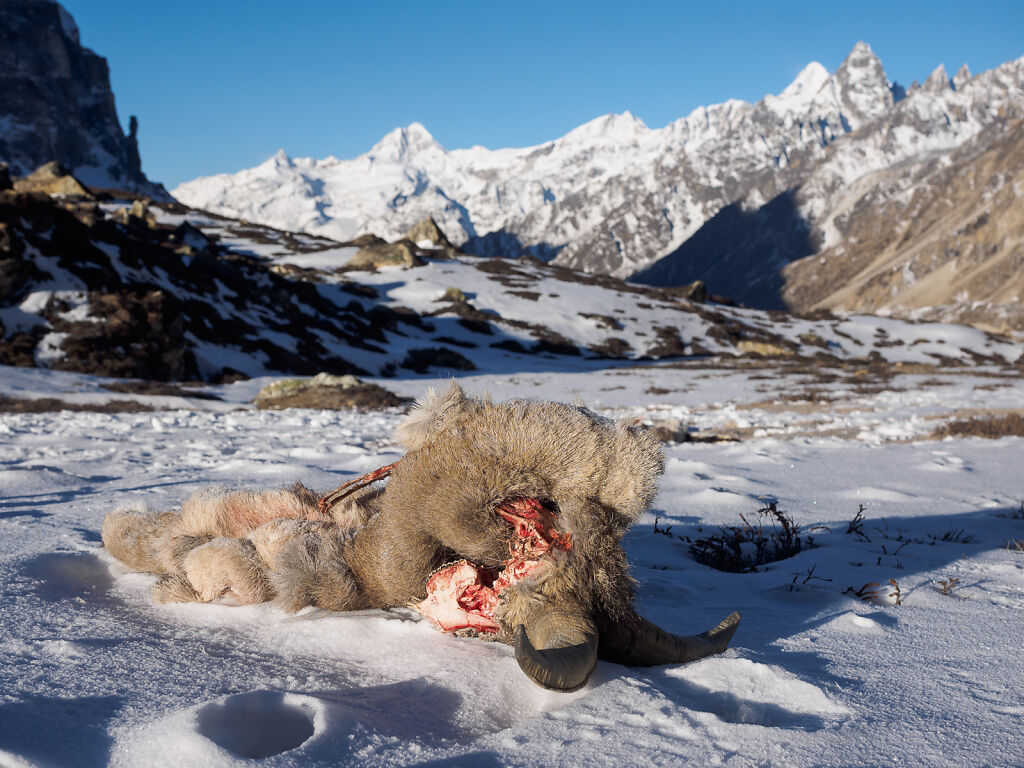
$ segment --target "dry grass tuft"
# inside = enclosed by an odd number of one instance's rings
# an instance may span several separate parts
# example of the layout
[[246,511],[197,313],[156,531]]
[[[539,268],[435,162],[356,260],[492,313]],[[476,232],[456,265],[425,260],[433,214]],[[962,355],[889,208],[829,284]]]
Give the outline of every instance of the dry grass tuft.
[[100,403],[72,403],[55,398],[48,397],[34,398],[17,398],[0,395],[0,413],[39,413],[64,411],[83,412],[118,413],[138,413],[159,410],[134,400],[116,400]]
[[887,582],[893,591],[886,593],[885,588],[879,582],[868,582],[858,589],[855,590],[852,586],[847,588],[842,594],[850,594],[866,602],[877,602],[884,603],[886,597],[894,600],[894,605],[901,606],[903,594],[899,585],[895,580],[890,578]]
[[1017,413],[980,416],[965,420],[959,420],[951,421],[939,427],[932,433],[932,437],[938,439],[949,437],[979,437],[994,439],[1011,436],[1019,436],[1024,437],[1024,415]]

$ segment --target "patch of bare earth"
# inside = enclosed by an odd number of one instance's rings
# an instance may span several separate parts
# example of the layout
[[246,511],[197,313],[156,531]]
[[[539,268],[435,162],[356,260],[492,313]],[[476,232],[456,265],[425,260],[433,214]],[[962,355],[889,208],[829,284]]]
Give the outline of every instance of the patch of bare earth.
[[84,412],[119,413],[133,413],[157,410],[150,406],[133,400],[116,400],[100,403],[72,403],[55,398],[16,398],[0,395],[0,412],[13,413],[40,413],[65,411]]
[[114,392],[125,394],[136,394],[150,396],[170,396],[192,398],[206,400],[221,400],[219,396],[194,388],[200,382],[179,384],[141,379],[133,379],[105,383],[101,385],[104,389]]

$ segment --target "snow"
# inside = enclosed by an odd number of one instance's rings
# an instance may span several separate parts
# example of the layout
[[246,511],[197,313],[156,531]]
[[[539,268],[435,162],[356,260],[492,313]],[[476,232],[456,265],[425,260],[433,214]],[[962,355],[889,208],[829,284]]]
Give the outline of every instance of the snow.
[[[917,88],[895,104],[882,64],[867,45],[859,42],[834,74],[814,61],[777,95],[768,95],[755,105],[735,99],[697,109],[662,128],[651,129],[629,112],[600,116],[554,140],[526,148],[444,149],[419,122],[395,129],[366,153],[352,159],[289,158],[283,151],[255,168],[191,180],[172,191],[185,204],[226,215],[346,241],[370,232],[394,241],[424,217],[433,216],[454,244],[483,252],[486,246],[476,239],[505,232],[532,255],[566,265],[625,278],[673,250],[723,207],[755,188],[784,189],[803,182],[810,222],[844,196],[852,183],[874,172],[961,146],[994,120],[1002,109],[1024,105],[1024,58],[976,76],[960,75],[954,91],[942,69],[942,89]],[[800,154],[804,170],[795,177],[786,171],[791,157]],[[511,245],[501,255],[517,255]]]
[[[125,503],[172,509],[192,492],[212,484],[264,488],[298,481],[323,489],[399,458],[391,436],[400,412],[256,411],[247,403],[266,378],[206,388],[221,401],[106,392],[94,376],[0,366],[0,392],[17,397],[56,397],[79,403],[131,398],[168,410],[127,414],[67,412],[0,416],[0,765],[237,766],[259,758],[267,765],[542,765],[1015,766],[1024,763],[1021,635],[1024,631],[1024,555],[1006,548],[1008,540],[1024,540],[1023,438],[927,440],[936,424],[973,409],[1022,411],[1024,384],[1014,370],[989,366],[897,375],[880,387],[862,387],[855,372],[833,378],[767,361],[756,367],[704,361],[646,367],[472,375],[459,380],[469,392],[584,401],[611,416],[657,422],[675,418],[696,434],[741,433],[739,442],[668,444],[660,494],[623,542],[639,583],[639,611],[673,632],[701,632],[736,608],[744,618],[729,652],[688,665],[632,669],[600,661],[587,686],[572,695],[543,691],[521,674],[510,646],[443,635],[409,609],[336,614],[311,609],[289,616],[267,605],[153,605],[148,592],[155,577],[131,572],[102,551],[98,534],[104,513]],[[752,513],[765,499],[774,500],[814,539],[814,546],[749,574],[722,573],[694,562],[680,536],[703,537]],[[443,379],[380,379],[380,383],[410,397]],[[852,595],[871,581],[886,586],[870,601]],[[864,511],[863,537],[846,532],[860,504]],[[814,402],[793,395],[814,388],[829,398]],[[959,579],[951,594],[942,595],[938,580]],[[896,606],[889,578],[901,587]]]
[[[607,367],[608,361],[592,359],[592,349],[617,338],[628,344],[627,356],[641,357],[659,343],[655,328],[675,328],[681,341],[693,349],[695,342],[712,353],[738,354],[738,348],[717,336],[705,311],[781,336],[808,358],[822,349],[843,359],[863,359],[877,351],[885,360],[931,364],[943,358],[971,362],[975,354],[1010,363],[1024,355],[1024,343],[994,337],[970,328],[939,323],[911,323],[893,319],[857,315],[827,320],[774,319],[760,311],[713,305],[704,307],[644,296],[611,285],[587,284],[576,276],[525,260],[500,261],[506,274],[495,274],[486,260],[464,256],[448,259],[424,258],[424,265],[411,268],[385,267],[375,272],[337,272],[356,252],[331,240],[216,219],[194,212],[172,214],[154,206],[158,222],[175,226],[187,221],[234,252],[250,254],[263,262],[285,269],[295,266],[317,270],[318,292],[341,309],[357,298],[343,289],[347,281],[376,288],[380,298],[374,301],[393,308],[408,307],[425,317],[445,308],[444,292],[457,287],[481,313],[501,317],[494,334],[479,333],[460,324],[451,311],[431,318],[431,330],[407,329],[383,331],[388,343],[379,352],[353,346],[329,333],[318,334],[324,346],[367,371],[379,372],[388,364],[400,365],[410,349],[449,344],[467,354],[482,371],[514,373],[529,369],[558,370]],[[203,372],[212,374],[225,365],[251,376],[267,376],[266,362],[229,346],[206,344],[192,339]],[[497,341],[516,340],[530,347],[536,343],[535,324],[539,323],[583,350],[585,360],[520,355],[491,345]],[[265,341],[292,350],[294,341],[268,330],[260,334]],[[242,315],[253,328],[266,326],[260,315],[249,313]],[[0,312],[22,312],[15,319],[24,325],[38,317],[13,309]],[[123,270],[116,248],[109,251],[113,264]],[[165,280],[165,290],[180,292],[181,288]],[[223,315],[226,305],[215,301],[212,308]],[[35,313],[43,310],[45,297],[32,306]]]
[[811,61],[797,76],[792,83],[776,96],[768,94],[764,97],[764,101],[767,106],[780,114],[805,109],[812,104],[819,91],[828,82],[830,75],[823,65],[816,61]]

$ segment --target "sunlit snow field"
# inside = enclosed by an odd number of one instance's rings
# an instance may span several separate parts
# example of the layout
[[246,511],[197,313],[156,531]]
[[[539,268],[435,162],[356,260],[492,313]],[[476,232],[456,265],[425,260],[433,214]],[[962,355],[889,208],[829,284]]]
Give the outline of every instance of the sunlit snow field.
[[[336,614],[311,609],[289,616],[268,605],[153,605],[148,592],[155,577],[131,572],[104,553],[98,536],[104,513],[129,501],[170,509],[207,484],[265,488],[297,481],[323,490],[399,458],[391,436],[401,412],[254,411],[247,403],[266,379],[210,388],[222,401],[111,394],[89,376],[0,367],[0,390],[13,397],[49,396],[77,404],[131,398],[166,410],[132,414],[57,412],[0,416],[0,766],[243,765],[264,754],[261,765],[537,765],[1018,766],[1024,763],[1024,654],[1024,554],[1012,545],[1024,541],[1024,438],[930,440],[931,432],[949,418],[1024,409],[1024,385],[1017,371],[980,368],[942,376],[906,374],[859,386],[856,370],[831,381],[785,366],[694,365],[460,378],[470,393],[581,401],[610,415],[689,429],[696,438],[727,435],[734,441],[668,443],[660,495],[625,539],[644,615],[676,633],[702,632],[735,609],[744,619],[728,653],[684,666],[631,669],[600,661],[588,685],[572,695],[545,692],[522,675],[509,646],[443,635],[408,610]],[[699,538],[751,515],[766,501],[776,501],[813,539],[814,547],[746,574],[720,573],[694,561],[682,537]],[[444,380],[380,380],[409,398]],[[855,596],[869,581],[883,585],[874,601]],[[846,532],[861,504],[865,518],[861,536]],[[944,595],[938,581],[958,580]]]

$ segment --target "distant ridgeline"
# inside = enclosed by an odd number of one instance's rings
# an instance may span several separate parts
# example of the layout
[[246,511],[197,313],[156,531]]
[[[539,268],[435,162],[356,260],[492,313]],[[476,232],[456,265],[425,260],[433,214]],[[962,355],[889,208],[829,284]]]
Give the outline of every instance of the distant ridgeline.
[[129,122],[129,133],[126,137],[118,118],[106,60],[80,44],[78,28],[69,13],[54,0],[1,0],[0,5],[0,162],[6,162],[12,175],[24,176],[46,163],[55,162],[68,169],[85,185],[96,188],[124,190],[160,199],[169,199],[162,186],[149,181],[142,171],[136,136],[138,124],[133,116]]
[[1020,164],[1024,107],[1024,57],[974,76],[964,64],[951,78],[941,65],[924,82],[904,88],[888,80],[881,62],[867,44],[858,43],[834,72],[811,62],[786,89],[752,104],[735,100],[705,107],[654,131],[630,113],[601,117],[543,145],[518,149],[445,149],[418,123],[391,132],[367,153],[351,160],[292,158],[282,151],[254,169],[189,181],[172,191],[181,202],[227,215],[346,241],[368,231],[393,239],[425,216],[433,216],[460,249],[479,255],[516,257],[524,252],[559,265],[664,286],[703,280],[709,290],[756,308],[875,310],[970,322],[997,330],[1024,329],[1020,298],[1024,292],[1024,217],[1015,201],[1024,185]]

